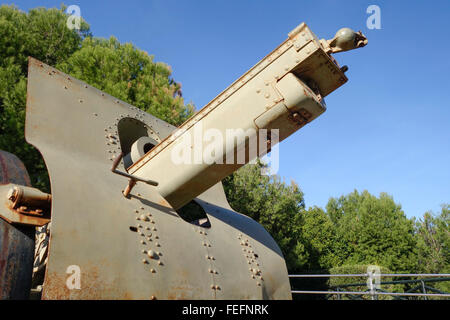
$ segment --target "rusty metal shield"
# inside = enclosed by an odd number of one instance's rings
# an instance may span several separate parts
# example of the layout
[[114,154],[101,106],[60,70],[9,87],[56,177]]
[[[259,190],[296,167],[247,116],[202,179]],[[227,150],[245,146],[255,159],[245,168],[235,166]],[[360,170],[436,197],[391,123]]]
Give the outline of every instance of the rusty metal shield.
[[[110,172],[114,157],[130,146],[127,142],[145,135],[158,142],[168,136],[175,128],[167,123],[36,60],[30,58],[29,67],[26,124],[26,139],[42,153],[49,171],[52,193],[52,224],[48,263],[43,290],[43,299],[292,299],[285,261],[279,247],[263,227],[251,219],[232,210],[228,204],[220,182],[195,199],[205,211],[210,223],[208,228],[185,222],[160,194],[154,186],[138,183],[127,198],[122,193],[128,182],[126,178]],[[126,171],[121,162],[119,169]]]

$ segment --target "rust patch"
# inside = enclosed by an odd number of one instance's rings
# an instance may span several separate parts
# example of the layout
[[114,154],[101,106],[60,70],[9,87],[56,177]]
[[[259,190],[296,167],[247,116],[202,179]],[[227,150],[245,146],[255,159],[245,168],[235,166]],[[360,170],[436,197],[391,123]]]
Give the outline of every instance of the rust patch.
[[80,289],[69,289],[66,284],[67,279],[71,275],[64,272],[55,272],[47,273],[44,284],[44,291],[41,299],[50,300],[64,300],[68,299],[79,300],[97,300],[108,299],[131,300],[135,298],[131,292],[121,290],[119,285],[113,282],[107,282],[101,275],[101,267],[94,266],[86,268],[86,267],[80,266],[81,272],[81,282]]
[[161,205],[166,207],[170,209],[174,209],[173,208],[164,198],[160,200],[159,203]]

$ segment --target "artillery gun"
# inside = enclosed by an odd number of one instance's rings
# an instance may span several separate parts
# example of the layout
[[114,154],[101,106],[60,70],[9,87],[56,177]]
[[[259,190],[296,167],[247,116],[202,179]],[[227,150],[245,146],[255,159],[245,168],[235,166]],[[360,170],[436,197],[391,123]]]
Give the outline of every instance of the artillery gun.
[[[275,145],[326,111],[324,98],[346,82],[345,67],[340,67],[331,54],[364,46],[368,40],[360,33],[343,27],[332,40],[319,40],[303,22],[291,32],[285,41],[178,128],[34,59],[29,59],[26,120],[26,140],[41,151],[50,176],[52,195],[31,188],[25,169],[16,156],[1,152],[0,219],[1,262],[0,269],[0,298],[27,298],[30,290],[34,248],[34,229],[51,223],[50,243],[41,299],[292,299],[285,260],[277,244],[264,228],[252,219],[233,210],[226,200],[221,180],[255,157],[264,155]],[[202,142],[191,138],[197,133],[212,132],[214,137],[226,136],[229,129],[235,130],[232,143],[217,139],[209,145],[209,158],[205,161],[204,154],[194,152]],[[187,206],[195,207],[204,214],[204,218],[187,222],[180,217]]]

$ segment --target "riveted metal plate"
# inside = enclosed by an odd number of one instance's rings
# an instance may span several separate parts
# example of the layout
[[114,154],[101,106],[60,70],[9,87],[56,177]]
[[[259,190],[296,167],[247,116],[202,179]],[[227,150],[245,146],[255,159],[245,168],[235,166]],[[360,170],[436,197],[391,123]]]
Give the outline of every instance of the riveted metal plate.
[[[220,183],[201,195],[199,200],[211,222],[211,228],[201,228],[183,221],[164,198],[160,196],[155,187],[139,183],[133,189],[128,200],[121,194],[128,180],[111,172],[112,151],[120,151],[121,146],[113,136],[118,136],[117,125],[123,118],[130,117],[143,122],[163,139],[174,129],[164,122],[50,67],[30,58],[29,67],[26,126],[26,140],[37,147],[43,155],[49,171],[52,189],[52,226],[48,263],[43,292],[43,299],[251,299],[266,298],[291,299],[285,262],[277,245],[264,229],[254,221],[231,210],[227,203]],[[263,286],[257,286],[249,273],[249,269],[237,237],[240,232],[250,240],[260,256],[263,276],[267,274]],[[67,285],[69,267],[76,265],[81,272],[79,289]]]

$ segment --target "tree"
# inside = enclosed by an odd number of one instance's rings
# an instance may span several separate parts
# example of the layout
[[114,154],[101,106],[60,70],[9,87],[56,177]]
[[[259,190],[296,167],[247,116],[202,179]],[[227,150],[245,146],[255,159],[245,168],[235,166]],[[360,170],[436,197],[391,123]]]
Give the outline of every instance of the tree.
[[163,63],[153,63],[153,57],[138,49],[129,43],[121,44],[113,36],[109,40],[89,37],[83,41],[81,49],[76,52],[56,67],[60,70],[88,83],[113,96],[129,103],[149,113],[175,125],[179,125],[193,114],[194,108],[191,104],[185,106],[181,93],[181,85],[172,80],[170,67]]
[[414,235],[414,229],[413,222],[406,217],[400,206],[395,203],[392,197],[382,192],[378,198],[365,191],[360,194],[356,191],[338,199],[331,198],[327,205],[327,213],[336,228],[337,236],[339,240],[337,252],[339,265],[361,265],[372,264],[385,267],[396,272],[415,272],[417,266],[416,239]]
[[228,177],[223,181],[226,195],[231,207],[238,212],[247,215],[261,224],[271,235],[280,247],[285,257],[288,269],[291,272],[302,269],[307,262],[307,255],[301,234],[302,216],[301,212],[305,209],[303,194],[298,185],[293,182],[289,185],[285,183],[277,176],[267,176],[262,174],[261,171],[266,165],[259,161],[255,164],[248,164],[237,171]]
[[80,30],[69,30],[66,24],[68,15],[64,12],[65,8],[57,9],[46,9],[42,8],[32,9],[27,13],[20,11],[15,7],[2,5],[0,9],[0,149],[16,154],[25,163],[33,185],[49,193],[49,180],[45,165],[41,156],[35,148],[25,142],[24,135],[24,126],[26,99],[27,59],[30,56],[56,67],[112,95],[165,120],[173,124],[179,124],[192,115],[194,109],[193,105],[185,105],[181,96],[181,86],[171,78],[170,67],[162,63],[154,63],[151,56],[129,44],[120,44],[114,37],[108,40],[92,38],[88,24],[82,20]]
[[335,266],[340,265],[340,243],[335,226],[325,211],[321,208],[314,206],[303,213],[304,216],[301,231],[302,236],[308,255],[308,259],[307,264],[303,267],[307,270],[315,270],[320,271],[327,270]]
[[33,185],[49,192],[49,184],[45,166],[42,157],[36,149],[24,141],[24,123],[25,117],[27,66],[28,56],[32,56],[48,64],[54,65],[66,59],[74,52],[79,49],[83,38],[89,35],[89,27],[83,20],[79,32],[69,30],[66,25],[67,16],[64,12],[64,7],[60,9],[47,9],[39,8],[31,10],[27,13],[20,11],[16,7],[3,5],[0,8],[0,149],[13,153],[19,157],[27,167]]
[[436,215],[431,212],[426,212],[423,216],[423,218],[416,221],[416,232],[418,239],[418,258],[420,271],[426,273],[450,273],[450,204],[446,204],[442,206],[440,214]]

